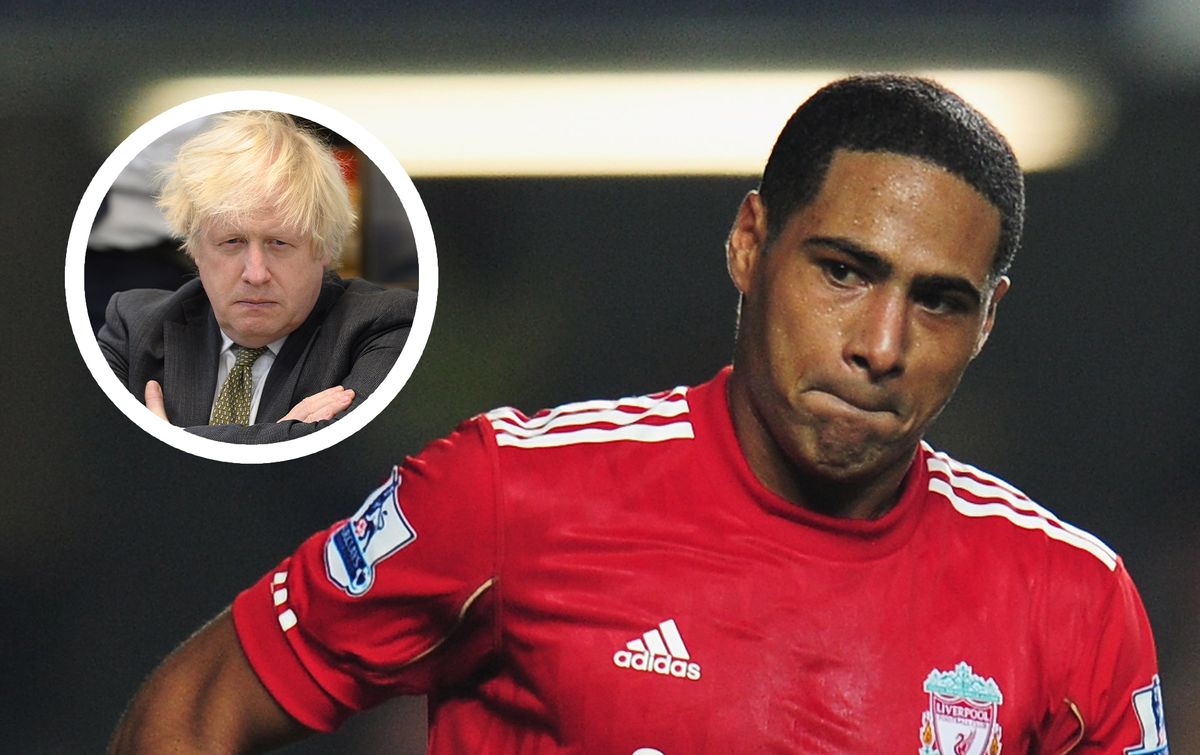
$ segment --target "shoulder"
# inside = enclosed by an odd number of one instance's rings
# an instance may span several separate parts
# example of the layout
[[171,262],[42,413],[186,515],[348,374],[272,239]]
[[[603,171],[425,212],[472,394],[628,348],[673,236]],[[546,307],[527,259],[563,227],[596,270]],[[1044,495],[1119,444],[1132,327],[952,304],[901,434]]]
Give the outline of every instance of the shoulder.
[[164,322],[183,322],[207,311],[208,301],[199,278],[187,282],[175,291],[160,289],[131,289],[115,293],[110,299],[106,311],[106,327],[110,330],[126,330],[131,333],[144,332],[157,332]]
[[447,435],[432,442],[405,463],[407,474],[428,480],[476,486],[483,480],[490,484],[500,475],[509,481],[569,473],[579,459],[597,459],[600,454],[618,448],[663,446],[662,441],[692,437],[684,387],[673,391],[621,399],[577,402],[543,410],[529,416],[512,407],[500,407],[466,419]]
[[326,317],[368,321],[378,321],[401,326],[410,325],[415,312],[417,296],[416,292],[403,288],[388,288],[358,278],[344,279],[330,275],[323,283],[323,295],[331,301]]
[[463,421],[452,432],[430,442],[414,455],[406,456],[400,466],[400,477],[404,484],[406,500],[411,500],[433,512],[442,512],[434,515],[457,519],[481,516],[494,502],[495,456],[490,433],[480,415]]
[[672,391],[641,396],[573,402],[527,414],[512,407],[501,407],[477,416],[473,422],[492,462],[492,489],[502,536],[511,548],[533,554],[572,527],[619,521],[659,499],[648,491],[671,490],[686,472],[694,436],[685,388]]
[[1111,583],[1112,575],[1124,571],[1119,556],[1097,536],[1062,519],[1001,478],[923,445],[922,452],[928,477],[928,490],[933,503],[956,530],[978,536],[982,548],[994,551],[1007,563],[1025,562],[1057,571],[1068,570],[1080,575],[1092,574],[1102,582]]
[[193,278],[174,291],[162,289],[131,289],[115,293],[110,299],[109,308],[120,314],[130,316],[151,316],[158,315],[166,317],[189,306],[194,302],[200,300],[208,302],[199,278]]
[[573,402],[542,410],[529,417],[514,407],[501,407],[480,415],[479,419],[492,434],[497,447],[523,450],[586,447],[592,450],[602,447],[636,448],[673,440],[692,439],[694,435],[687,386],[680,386],[671,390],[630,397]]

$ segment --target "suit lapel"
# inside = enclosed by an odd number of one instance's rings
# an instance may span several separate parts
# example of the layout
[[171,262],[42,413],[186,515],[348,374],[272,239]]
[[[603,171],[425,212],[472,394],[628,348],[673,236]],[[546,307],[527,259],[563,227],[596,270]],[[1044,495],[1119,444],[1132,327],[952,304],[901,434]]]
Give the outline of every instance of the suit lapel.
[[208,424],[216,384],[217,360],[221,342],[219,331],[202,288],[200,294],[185,304],[183,322],[164,322],[164,395],[168,416],[172,424],[185,427]]
[[340,279],[328,277],[324,281],[318,299],[306,320],[288,336],[273,363],[264,386],[256,419],[256,423],[277,421],[293,408],[294,401],[305,397],[296,397],[296,387],[312,344],[318,336],[326,314],[343,292],[343,288],[339,285]]

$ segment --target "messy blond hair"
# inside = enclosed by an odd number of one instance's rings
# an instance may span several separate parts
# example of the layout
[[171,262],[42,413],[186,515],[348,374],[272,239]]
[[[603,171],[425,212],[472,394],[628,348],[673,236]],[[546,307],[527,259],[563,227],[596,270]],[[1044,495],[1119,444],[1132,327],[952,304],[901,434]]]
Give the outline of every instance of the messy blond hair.
[[332,265],[338,262],[344,241],[356,222],[338,162],[330,150],[316,135],[298,125],[289,114],[272,111],[232,111],[221,115],[212,127],[185,142],[165,174],[167,178],[158,201],[173,234],[183,240],[183,249],[188,252],[208,223],[238,224],[245,219],[273,213],[287,229],[311,236],[315,256],[329,255]]

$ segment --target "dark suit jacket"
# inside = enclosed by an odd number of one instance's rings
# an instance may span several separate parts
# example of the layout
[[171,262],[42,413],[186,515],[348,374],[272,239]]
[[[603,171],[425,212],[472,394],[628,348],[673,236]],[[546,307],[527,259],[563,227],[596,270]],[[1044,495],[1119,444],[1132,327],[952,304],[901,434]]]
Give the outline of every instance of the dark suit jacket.
[[198,435],[227,442],[260,443],[280,441],[308,434],[329,423],[276,422],[303,398],[339,384],[356,392],[348,412],[369,396],[389,372],[407,339],[415,309],[416,294],[408,290],[383,288],[359,279],[344,280],[332,274],[326,276],[314,308],[303,324],[287,337],[267,376],[254,426],[229,425],[207,426],[216,385],[217,359],[222,337],[199,278],[189,281],[177,290],[135,289],[114,294],[108,303],[105,322],[96,338],[110,366],[135,397],[143,401],[146,382],[153,379],[162,384],[169,421]]

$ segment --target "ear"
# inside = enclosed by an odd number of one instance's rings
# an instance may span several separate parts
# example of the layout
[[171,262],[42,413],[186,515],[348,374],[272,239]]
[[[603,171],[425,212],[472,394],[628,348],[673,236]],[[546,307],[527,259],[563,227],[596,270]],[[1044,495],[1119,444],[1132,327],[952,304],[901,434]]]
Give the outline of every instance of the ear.
[[743,295],[749,293],[753,283],[755,270],[763,252],[767,236],[766,209],[759,192],[751,190],[743,199],[728,238],[726,247],[728,271],[735,286]]
[[998,305],[1010,288],[1011,282],[1007,276],[1002,276],[995,285],[988,299],[985,317],[974,351],[973,357],[978,355],[982,350],[993,328]]

